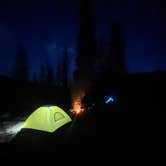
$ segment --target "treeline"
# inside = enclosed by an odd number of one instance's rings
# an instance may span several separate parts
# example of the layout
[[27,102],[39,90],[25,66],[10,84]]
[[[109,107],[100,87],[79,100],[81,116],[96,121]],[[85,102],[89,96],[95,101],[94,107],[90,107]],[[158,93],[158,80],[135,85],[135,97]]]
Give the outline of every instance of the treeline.
[[53,68],[49,62],[44,62],[46,63],[41,64],[39,73],[34,72],[32,75],[32,77],[30,77],[30,66],[28,63],[28,57],[26,49],[22,46],[19,46],[17,51],[15,64],[14,65],[12,69],[12,78],[16,81],[22,83],[31,82],[31,83],[43,85],[48,86],[68,86],[68,80],[69,64],[68,49],[66,48],[65,47],[62,53],[62,62],[61,62],[56,66],[58,67]]
[[[124,29],[122,23],[120,19],[112,20],[112,27],[110,27],[109,43],[108,46],[104,45],[105,41],[101,39],[97,39],[96,34],[96,26],[95,19],[92,0],[81,0],[79,4],[80,4],[79,22],[79,30],[76,43],[76,69],[73,74],[73,79],[72,84],[69,84],[69,67],[70,65],[68,48],[64,48],[62,55],[63,59],[61,63],[60,62],[55,70],[47,61],[45,64],[41,64],[40,71],[39,73],[34,73],[33,78],[30,82],[37,87],[45,87],[46,89],[46,93],[48,93],[48,88],[55,89],[56,92],[59,91],[58,95],[61,100],[64,100],[64,98],[69,98],[71,89],[80,89],[84,91],[86,96],[90,94],[92,96],[96,96],[96,92],[99,97],[102,93],[109,92],[111,89],[118,90],[123,78],[124,78],[127,73],[127,69],[125,59],[125,42]],[[20,83],[24,83],[30,80],[29,75],[29,68],[27,60],[27,51],[23,46],[19,46],[18,48],[15,65],[12,71],[13,78]],[[65,103],[69,105],[70,100],[70,99]],[[52,89],[50,93],[55,93]],[[44,88],[40,89],[44,91]]]
[[127,68],[125,54],[125,50],[126,46],[125,37],[124,27],[122,21],[119,19],[109,20],[112,22],[112,26],[110,28],[110,32],[108,38],[108,45],[104,44],[107,43],[102,38],[98,39],[96,33],[96,28],[95,19],[92,0],[82,0],[80,4],[80,26],[76,46],[77,57],[76,60],[76,70],[73,77],[74,81],[76,87],[84,90],[85,92],[85,98],[93,98],[89,100],[97,100],[97,95],[99,98],[103,95],[111,92],[112,91],[120,95],[123,83],[122,83],[128,73]]

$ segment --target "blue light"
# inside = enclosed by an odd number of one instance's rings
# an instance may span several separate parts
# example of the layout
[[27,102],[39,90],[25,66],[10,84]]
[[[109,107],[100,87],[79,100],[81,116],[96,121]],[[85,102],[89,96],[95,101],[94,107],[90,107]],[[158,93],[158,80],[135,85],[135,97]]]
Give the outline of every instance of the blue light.
[[111,103],[113,103],[115,101],[113,97],[109,97],[105,102],[106,104]]

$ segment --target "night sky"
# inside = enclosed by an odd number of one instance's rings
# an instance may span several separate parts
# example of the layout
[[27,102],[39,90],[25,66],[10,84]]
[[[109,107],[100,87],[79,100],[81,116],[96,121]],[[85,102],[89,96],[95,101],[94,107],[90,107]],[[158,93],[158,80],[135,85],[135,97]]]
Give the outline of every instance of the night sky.
[[[0,0],[0,74],[4,74],[9,75],[14,61],[18,44],[21,43],[26,47],[29,59],[30,69],[31,73],[40,71],[39,70],[40,65],[48,58],[54,68],[60,61],[63,47],[65,46],[69,47],[69,52],[72,60],[75,54],[76,37],[78,33],[79,19],[78,0],[23,0],[25,1],[17,0],[5,0],[4,2]],[[160,0],[94,0],[95,16],[97,28],[97,37],[104,39],[105,45],[108,45],[110,30],[111,32],[111,23],[114,18],[121,18],[124,25],[126,44],[126,58],[129,72],[147,72],[166,69],[166,52],[165,48],[166,38],[166,22],[165,18],[166,14],[164,1]],[[74,59],[71,63],[74,64]]]

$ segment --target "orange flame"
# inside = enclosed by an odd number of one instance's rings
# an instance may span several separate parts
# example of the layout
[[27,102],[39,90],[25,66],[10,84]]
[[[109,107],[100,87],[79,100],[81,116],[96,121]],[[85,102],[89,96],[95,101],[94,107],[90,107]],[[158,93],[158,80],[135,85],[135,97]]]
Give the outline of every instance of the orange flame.
[[79,115],[84,112],[84,111],[83,107],[82,109],[81,98],[78,98],[74,100],[72,105],[73,107],[73,109],[71,109],[71,112],[76,115]]
[[75,85],[72,89],[72,94],[71,92],[72,96],[72,109],[70,110],[71,112],[72,113],[77,116],[82,114],[84,111],[84,109],[82,103],[82,99],[84,98],[85,94],[85,88],[81,86],[78,84],[79,85]]

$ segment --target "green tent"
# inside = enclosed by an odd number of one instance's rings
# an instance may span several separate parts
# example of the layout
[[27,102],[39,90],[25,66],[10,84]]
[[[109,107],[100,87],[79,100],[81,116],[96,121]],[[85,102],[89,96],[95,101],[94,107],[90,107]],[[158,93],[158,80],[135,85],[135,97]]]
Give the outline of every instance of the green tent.
[[22,128],[29,129],[42,130],[40,131],[52,132],[56,131],[56,130],[67,123],[68,123],[72,121],[71,119],[67,114],[67,113],[60,108],[56,106],[43,106],[34,111],[27,119],[24,123]]

